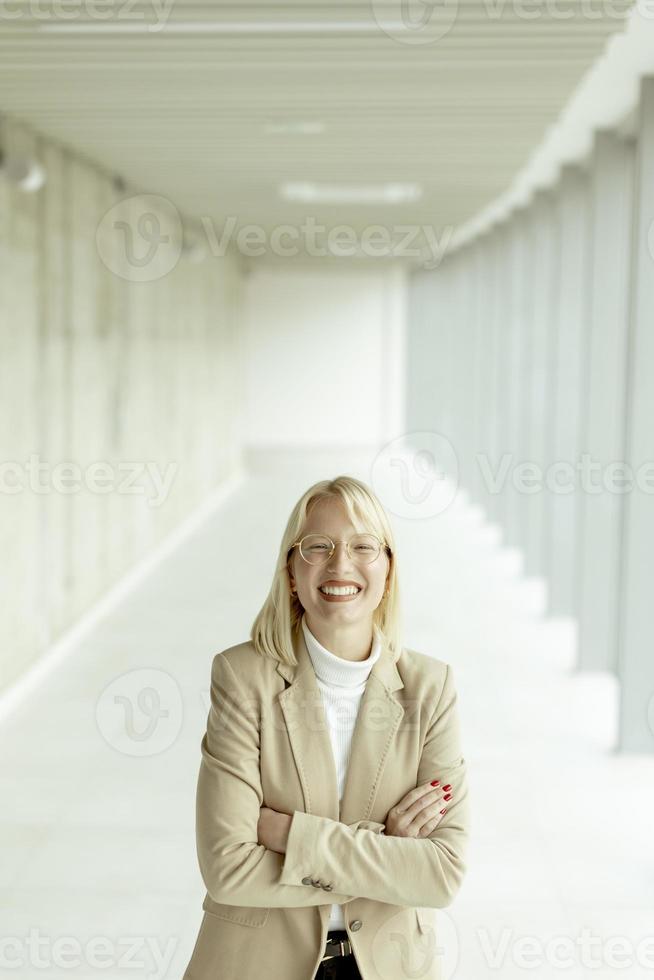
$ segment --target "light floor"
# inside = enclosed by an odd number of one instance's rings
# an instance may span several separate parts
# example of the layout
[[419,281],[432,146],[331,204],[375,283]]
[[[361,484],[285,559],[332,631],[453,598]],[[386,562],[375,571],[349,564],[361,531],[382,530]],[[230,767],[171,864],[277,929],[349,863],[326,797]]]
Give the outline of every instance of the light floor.
[[[50,978],[181,978],[195,939],[205,892],[197,865],[194,837],[195,784],[208,705],[209,670],[213,653],[245,638],[267,592],[283,526],[296,499],[312,481],[346,471],[371,483],[369,468],[299,462],[254,474],[80,642],[2,722],[0,749],[1,836],[0,903],[5,959],[0,974],[27,980]],[[453,664],[472,796],[473,825],[467,878],[454,905],[438,913],[446,955],[443,980],[532,977],[568,980],[651,977],[654,964],[654,758],[613,754],[618,690],[612,676],[574,674],[574,624],[542,616],[543,586],[519,577],[519,555],[498,545],[499,532],[460,499],[438,516],[391,514],[399,552],[407,644]]]

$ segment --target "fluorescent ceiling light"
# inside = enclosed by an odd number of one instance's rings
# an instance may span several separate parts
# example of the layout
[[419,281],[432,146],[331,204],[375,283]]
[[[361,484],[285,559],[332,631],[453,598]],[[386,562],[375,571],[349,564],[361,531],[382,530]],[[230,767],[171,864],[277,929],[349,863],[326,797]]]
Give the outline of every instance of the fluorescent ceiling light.
[[280,195],[288,200],[301,201],[305,203],[401,203],[418,200],[422,195],[421,185],[392,183],[377,185],[356,186],[319,184],[306,182],[288,182],[281,185],[279,191]]
[[[157,22],[150,23],[144,20],[88,21],[79,23],[55,21],[39,22],[36,26],[38,31],[57,33],[174,33],[255,34],[287,34],[291,33],[304,34],[327,33],[358,34],[365,33],[378,34],[381,26],[375,20],[365,21],[286,21],[219,22],[183,21]],[[384,21],[384,30],[407,31],[406,24],[400,21],[394,23]]]
[[322,133],[325,128],[325,123],[317,121],[288,121],[286,122],[269,122],[264,125],[264,131],[268,134],[294,134],[308,135]]

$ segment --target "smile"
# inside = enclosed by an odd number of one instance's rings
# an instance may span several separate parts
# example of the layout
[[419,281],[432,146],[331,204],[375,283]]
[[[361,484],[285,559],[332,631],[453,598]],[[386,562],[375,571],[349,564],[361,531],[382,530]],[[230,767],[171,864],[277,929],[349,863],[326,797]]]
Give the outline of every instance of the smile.
[[345,586],[341,587],[331,586],[321,586],[318,590],[323,598],[327,600],[346,601],[356,598],[362,590],[353,586]]

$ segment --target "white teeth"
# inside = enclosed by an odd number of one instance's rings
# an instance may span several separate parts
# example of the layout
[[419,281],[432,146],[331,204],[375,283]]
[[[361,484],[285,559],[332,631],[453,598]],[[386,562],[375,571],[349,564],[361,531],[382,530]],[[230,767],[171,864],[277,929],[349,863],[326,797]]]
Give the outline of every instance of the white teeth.
[[320,591],[328,595],[353,595],[358,593],[361,590],[352,586],[343,587],[327,586],[321,586]]

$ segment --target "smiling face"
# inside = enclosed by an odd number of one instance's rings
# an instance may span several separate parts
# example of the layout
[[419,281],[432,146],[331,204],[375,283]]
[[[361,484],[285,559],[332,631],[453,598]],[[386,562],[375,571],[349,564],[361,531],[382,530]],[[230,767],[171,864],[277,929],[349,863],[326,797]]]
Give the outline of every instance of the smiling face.
[[[292,587],[296,588],[299,600],[306,613],[309,629],[315,633],[326,632],[333,635],[333,631],[354,626],[366,629],[372,629],[373,613],[383,599],[391,560],[383,549],[372,563],[360,563],[349,557],[344,543],[361,530],[352,525],[343,503],[337,498],[326,498],[313,505],[307,516],[305,525],[297,540],[309,533],[327,534],[337,546],[330,560],[321,565],[308,564],[301,556],[297,547],[292,552],[289,571]],[[327,583],[337,585],[354,584],[360,588],[356,595],[326,596],[319,589]]]

